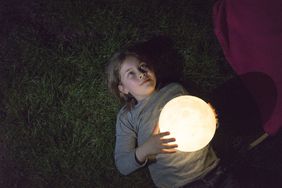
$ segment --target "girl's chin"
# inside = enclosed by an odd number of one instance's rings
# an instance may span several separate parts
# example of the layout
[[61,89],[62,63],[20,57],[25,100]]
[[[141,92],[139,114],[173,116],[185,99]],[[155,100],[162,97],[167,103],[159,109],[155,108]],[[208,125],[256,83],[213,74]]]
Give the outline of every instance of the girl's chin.
[[142,95],[138,95],[141,96],[143,97],[137,97],[141,99],[138,101],[140,101],[150,96],[154,93],[155,89],[154,87],[150,87],[152,88],[148,88],[145,92],[143,90]]

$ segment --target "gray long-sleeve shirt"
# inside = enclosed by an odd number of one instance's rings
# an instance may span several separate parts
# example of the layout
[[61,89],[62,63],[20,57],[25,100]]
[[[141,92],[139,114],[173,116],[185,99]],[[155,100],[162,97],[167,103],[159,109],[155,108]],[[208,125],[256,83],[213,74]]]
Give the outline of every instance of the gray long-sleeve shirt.
[[[135,159],[135,153],[136,147],[145,143],[151,135],[158,121],[161,110],[168,101],[175,97],[187,94],[186,90],[181,85],[174,83],[172,83],[163,88],[158,91],[156,91],[149,97],[140,102],[129,111],[124,106],[119,112],[117,116],[116,131],[115,161],[118,169],[122,174],[127,175],[145,165],[140,165]],[[208,146],[198,151],[189,153],[177,151],[176,153],[170,154],[158,154],[155,161],[148,166],[150,171],[151,176],[157,187],[178,187],[198,179],[203,176],[211,170],[217,165],[219,160],[210,146]]]

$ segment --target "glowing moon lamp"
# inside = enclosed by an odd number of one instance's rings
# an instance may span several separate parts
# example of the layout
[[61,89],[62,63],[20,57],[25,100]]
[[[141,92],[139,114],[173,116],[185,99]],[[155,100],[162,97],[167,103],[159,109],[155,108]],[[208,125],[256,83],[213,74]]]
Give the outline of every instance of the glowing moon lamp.
[[159,122],[160,132],[170,131],[170,135],[166,137],[174,137],[176,140],[175,144],[178,144],[178,150],[185,152],[191,152],[199,150],[206,146],[210,142],[213,137],[215,133],[217,120],[214,111],[211,106],[201,99],[197,97],[188,95],[185,95],[174,98],[167,103],[162,110],[160,115]]

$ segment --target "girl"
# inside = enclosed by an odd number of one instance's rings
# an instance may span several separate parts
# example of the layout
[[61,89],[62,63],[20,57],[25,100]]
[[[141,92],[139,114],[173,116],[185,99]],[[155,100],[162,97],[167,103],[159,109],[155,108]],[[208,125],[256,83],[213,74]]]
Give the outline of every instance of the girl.
[[[224,173],[222,169],[219,165],[219,160],[210,146],[207,146],[199,151],[187,153],[178,151],[176,143],[174,145],[175,138],[167,138],[170,132],[159,132],[158,123],[158,119],[162,108],[171,99],[181,95],[188,94],[186,90],[180,85],[176,83],[171,83],[159,89],[158,84],[153,66],[155,63],[146,55],[142,49],[140,44],[136,44],[113,55],[109,62],[107,69],[108,83],[109,90],[124,103],[117,116],[116,128],[115,161],[117,168],[122,174],[127,175],[142,167],[148,165],[152,179],[157,187],[206,187],[210,186],[214,187],[218,187],[219,179],[223,179]],[[231,184],[227,187],[236,187]],[[230,179],[225,176],[224,179]]]

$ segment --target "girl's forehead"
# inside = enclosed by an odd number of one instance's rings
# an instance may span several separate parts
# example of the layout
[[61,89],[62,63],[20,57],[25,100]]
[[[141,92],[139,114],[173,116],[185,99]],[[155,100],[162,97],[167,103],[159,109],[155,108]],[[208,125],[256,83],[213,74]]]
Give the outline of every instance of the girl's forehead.
[[123,62],[123,64],[127,64],[125,63],[129,64],[127,63],[132,64],[139,64],[140,63],[140,59],[136,58],[138,57],[132,56],[127,56]]
[[138,66],[139,66],[139,65],[141,61],[137,58],[133,56],[128,56],[122,63],[120,69],[122,71],[124,71],[130,68],[132,68]]

